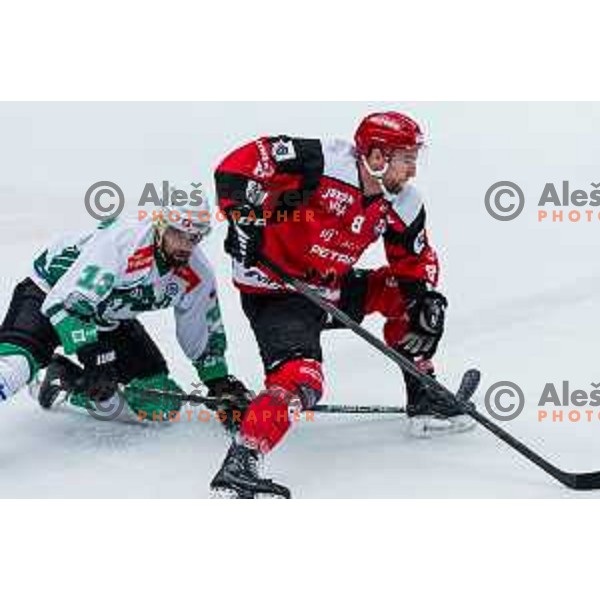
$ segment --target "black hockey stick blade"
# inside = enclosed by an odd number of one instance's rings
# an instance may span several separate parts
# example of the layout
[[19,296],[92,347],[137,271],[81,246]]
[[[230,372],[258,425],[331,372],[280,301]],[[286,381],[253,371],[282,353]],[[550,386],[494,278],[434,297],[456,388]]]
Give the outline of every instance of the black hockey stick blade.
[[568,487],[575,490],[587,490],[600,489],[600,472],[579,473],[562,471],[522,442],[503,429],[484,415],[477,411],[475,405],[469,402],[462,402],[461,407],[465,413],[469,415],[485,428],[510,446],[519,453],[559,482]]
[[564,473],[565,478],[561,481],[570,488],[577,490],[591,490],[600,489],[600,471],[595,472],[581,473]]
[[479,370],[475,369],[469,369],[464,373],[458,390],[455,396],[456,400],[459,404],[469,402],[477,390],[481,380],[481,374]]

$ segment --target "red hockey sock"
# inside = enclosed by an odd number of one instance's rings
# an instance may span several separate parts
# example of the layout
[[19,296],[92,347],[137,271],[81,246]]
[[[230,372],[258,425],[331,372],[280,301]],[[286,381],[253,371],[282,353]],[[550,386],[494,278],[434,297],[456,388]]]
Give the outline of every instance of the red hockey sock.
[[286,434],[290,426],[289,410],[313,407],[322,395],[323,380],[320,362],[309,359],[297,359],[283,364],[274,372],[269,374],[266,379],[267,389],[257,396],[250,405],[243,417],[240,430],[243,440],[263,453],[268,452],[274,448]]
[[283,390],[268,389],[264,391],[255,398],[245,413],[240,428],[240,433],[245,443],[257,449],[262,453],[267,453],[283,438],[290,426],[290,421],[288,411],[288,405],[284,398],[285,394]]

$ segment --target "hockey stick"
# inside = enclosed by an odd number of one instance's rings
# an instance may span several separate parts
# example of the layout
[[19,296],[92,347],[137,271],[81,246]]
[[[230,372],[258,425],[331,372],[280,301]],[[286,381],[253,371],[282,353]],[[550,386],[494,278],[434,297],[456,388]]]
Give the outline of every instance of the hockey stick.
[[[188,403],[204,405],[208,409],[217,411],[229,409],[245,410],[247,403],[241,404],[235,404],[235,398],[228,400],[214,396],[204,396],[196,394],[187,394],[183,392],[175,392],[156,389],[147,389],[144,393],[163,397],[167,396],[178,400],[182,405]],[[386,405],[336,405],[318,404],[307,412],[313,412],[333,414],[406,414],[406,408]],[[468,402],[476,390],[480,380],[480,373],[476,370],[469,370],[464,375],[456,395],[458,401]],[[225,406],[226,401],[229,405]]]
[[[353,320],[343,311],[323,298],[305,283],[289,275],[278,266],[264,256],[259,260],[264,266],[274,273],[286,284],[315,304],[393,361],[402,369],[410,373],[429,389],[454,400],[462,411],[467,414],[493,434],[552,477],[571,489],[580,490],[600,489],[600,471],[592,472],[569,472],[559,469],[527,446],[483,415],[478,412],[474,404],[462,398],[460,394],[455,395],[442,384],[432,377],[419,371],[411,361],[376,337]],[[479,376],[479,372],[474,370],[466,372],[463,378],[463,382],[470,377],[474,378]]]
[[[235,398],[225,399],[223,397],[207,396],[149,388],[143,390],[143,394],[164,398],[172,398],[179,402],[182,406],[186,404],[198,405],[202,405],[207,409],[215,412],[229,410],[245,411],[249,403],[238,404]],[[307,412],[314,412],[332,414],[406,414],[406,408],[387,405],[322,405],[318,404]],[[59,401],[53,403],[52,408],[61,404],[68,403],[68,397],[66,396]],[[68,395],[69,391],[62,387],[61,391]]]
[[[174,392],[157,389],[147,389],[142,393],[154,396],[172,398],[178,401],[183,405],[188,403],[193,404],[199,404],[210,410],[217,411],[230,409],[243,411],[247,407],[247,403],[241,404],[236,403],[236,399],[232,396],[231,400],[212,396],[204,396],[196,394],[187,394],[183,392]],[[399,407],[386,405],[316,405],[307,412],[314,412],[336,414],[405,414],[407,410],[403,407]]]

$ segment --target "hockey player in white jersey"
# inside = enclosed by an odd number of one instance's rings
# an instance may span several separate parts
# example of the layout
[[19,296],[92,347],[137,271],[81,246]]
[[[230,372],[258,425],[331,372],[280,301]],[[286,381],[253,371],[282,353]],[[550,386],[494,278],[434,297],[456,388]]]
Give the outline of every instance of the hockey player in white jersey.
[[[82,235],[66,236],[35,256],[31,275],[16,286],[7,314],[0,328],[0,400],[7,400],[32,380],[40,369],[48,368],[39,398],[42,406],[49,407],[61,389],[69,390],[71,402],[84,406],[106,402],[123,386],[123,397],[134,412],[155,416],[180,409],[179,401],[170,392],[181,392],[180,388],[169,376],[169,370],[160,350],[136,318],[140,313],[173,307],[177,339],[211,396],[246,396],[248,392],[243,384],[229,373],[225,356],[226,338],[220,313],[214,274],[198,243],[210,232],[210,216],[203,198],[202,203],[165,207],[160,214],[141,221],[109,221]],[[82,367],[53,352],[61,345],[65,355],[76,355]],[[148,389],[165,391],[165,395],[143,393]]]

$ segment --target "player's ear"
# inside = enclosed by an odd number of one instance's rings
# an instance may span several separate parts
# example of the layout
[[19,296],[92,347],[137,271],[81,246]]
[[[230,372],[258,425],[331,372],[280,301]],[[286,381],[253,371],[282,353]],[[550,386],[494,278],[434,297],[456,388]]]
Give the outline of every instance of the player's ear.
[[378,170],[382,169],[385,165],[385,157],[381,149],[375,147],[371,149],[367,158],[367,161],[372,170]]

